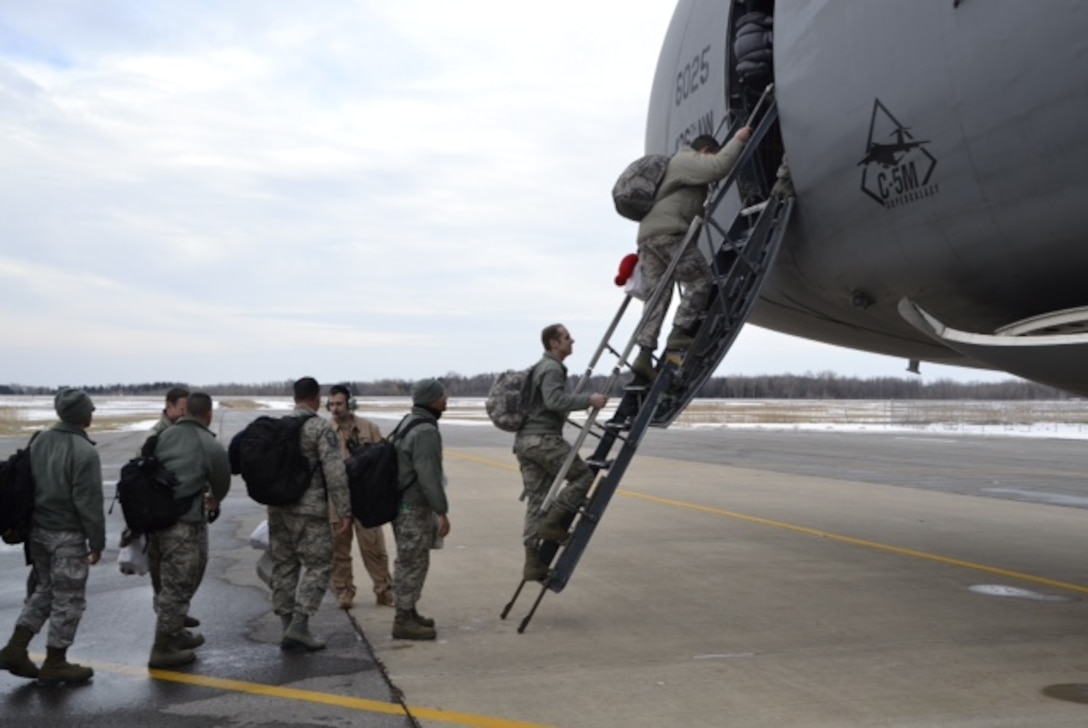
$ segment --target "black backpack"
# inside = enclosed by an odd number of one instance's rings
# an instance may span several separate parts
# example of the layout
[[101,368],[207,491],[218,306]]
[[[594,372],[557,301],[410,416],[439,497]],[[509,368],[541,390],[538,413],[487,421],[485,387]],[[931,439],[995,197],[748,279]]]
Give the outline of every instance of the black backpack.
[[250,498],[263,505],[284,506],[297,503],[309,487],[314,468],[310,466],[301,449],[301,432],[303,425],[313,414],[300,416],[290,415],[278,418],[263,416],[257,418],[233,438],[229,449],[232,472],[242,475]]
[[417,425],[427,422],[421,418],[409,423],[401,433],[399,425],[390,435],[376,443],[368,443],[357,448],[345,462],[347,472],[352,512],[355,518],[365,527],[376,527],[394,520],[399,510],[401,493],[398,477],[398,456],[394,445]]
[[150,534],[176,524],[183,515],[190,510],[196,497],[201,496],[201,492],[179,499],[175,497],[176,489],[180,484],[175,475],[167,469],[154,454],[159,435],[151,435],[143,445],[140,456],[132,459],[122,467],[116,487],[116,498],[120,502],[126,525],[133,535]]
[[12,544],[22,543],[28,539],[32,526],[35,484],[31,468],[30,445],[38,433],[34,433],[26,447],[18,450],[5,461],[0,462],[0,536],[5,543]]

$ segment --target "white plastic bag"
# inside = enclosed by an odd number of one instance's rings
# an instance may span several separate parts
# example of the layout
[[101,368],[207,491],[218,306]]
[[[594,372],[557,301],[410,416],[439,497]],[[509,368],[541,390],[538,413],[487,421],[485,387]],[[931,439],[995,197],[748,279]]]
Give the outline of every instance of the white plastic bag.
[[624,292],[634,298],[645,301],[649,296],[650,291],[647,291],[642,272],[642,265],[640,260],[636,265],[631,275],[625,283],[623,288]]
[[149,568],[146,535],[141,535],[119,550],[118,562],[121,573],[128,575],[136,574],[141,576],[147,574]]
[[267,586],[271,587],[272,570],[274,565],[270,554],[266,550],[256,563],[256,572],[258,576]]
[[268,521],[264,520],[254,530],[250,537],[251,546],[255,549],[260,550],[268,550],[269,546],[269,538]]

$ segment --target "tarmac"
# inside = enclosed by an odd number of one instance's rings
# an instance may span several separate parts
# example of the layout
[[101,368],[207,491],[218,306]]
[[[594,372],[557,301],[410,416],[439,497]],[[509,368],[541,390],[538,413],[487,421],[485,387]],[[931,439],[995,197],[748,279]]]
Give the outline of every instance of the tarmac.
[[[1073,441],[695,430],[656,431],[647,436],[570,583],[559,595],[548,591],[523,634],[516,630],[541,588],[527,586],[505,620],[499,617],[519,584],[522,561],[520,479],[507,435],[486,427],[443,425],[452,532],[435,551],[419,610],[437,620],[439,635],[433,643],[391,639],[392,609],[376,606],[356,554],[357,605],[344,612],[328,597],[315,625],[331,646],[319,654],[284,653],[247,537],[263,516],[237,480],[213,533],[212,565],[192,608],[208,640],[196,665],[175,672],[146,670],[153,621],[147,580],[115,572],[119,512],[112,514],[109,562],[92,571],[87,613],[70,655],[97,668],[91,686],[45,689],[0,673],[0,713],[3,725],[159,725],[538,726],[1088,726],[1088,561],[1084,557],[1087,487],[1081,481],[1082,444]],[[21,604],[21,553],[0,550],[0,632],[10,630]],[[118,467],[142,435],[100,435],[104,466]],[[226,434],[244,424],[227,418]]]

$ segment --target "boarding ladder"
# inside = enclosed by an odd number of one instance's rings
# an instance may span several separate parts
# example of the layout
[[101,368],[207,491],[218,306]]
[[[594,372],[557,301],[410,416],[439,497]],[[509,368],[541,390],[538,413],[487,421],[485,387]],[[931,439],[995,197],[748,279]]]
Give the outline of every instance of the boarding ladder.
[[[696,243],[708,255],[715,282],[706,310],[700,320],[690,348],[683,356],[666,351],[656,363],[657,374],[652,383],[636,378],[623,388],[624,394],[613,416],[607,422],[597,422],[598,409],[591,409],[583,423],[569,421],[580,429],[569,455],[552,484],[542,508],[550,508],[587,436],[599,440],[592,456],[584,462],[596,475],[585,503],[565,526],[574,528],[565,544],[541,541],[537,548],[542,562],[550,567],[539,594],[516,631],[523,633],[548,589],[557,593],[564,590],[649,426],[666,428],[676,419],[722,361],[743,325],[758,296],[761,285],[774,260],[793,208],[794,197],[771,194],[763,201],[739,210],[728,228],[717,224],[714,216],[778,118],[773,86],[769,86],[745,124],[753,128],[752,135],[729,175],[709,191],[702,216],[695,218],[660,282],[645,305],[643,317],[622,350],[610,343],[630,304],[632,296],[626,295],[576,387],[575,393],[584,393],[600,360],[607,352],[617,357],[604,391],[613,392],[636,344],[638,333],[646,322],[645,314],[672,286],[673,273],[686,248]],[[505,620],[526,584],[523,579],[500,615]],[[729,139],[741,125],[738,121],[729,131]]]

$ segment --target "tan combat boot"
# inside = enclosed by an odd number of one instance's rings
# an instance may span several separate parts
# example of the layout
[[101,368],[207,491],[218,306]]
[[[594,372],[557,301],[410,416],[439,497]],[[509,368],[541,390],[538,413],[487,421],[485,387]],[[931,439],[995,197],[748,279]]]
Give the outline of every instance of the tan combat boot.
[[355,593],[354,589],[344,589],[337,592],[337,606],[341,609],[349,609],[353,606]]

